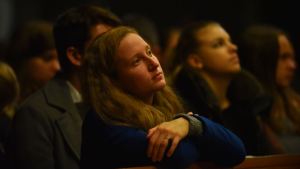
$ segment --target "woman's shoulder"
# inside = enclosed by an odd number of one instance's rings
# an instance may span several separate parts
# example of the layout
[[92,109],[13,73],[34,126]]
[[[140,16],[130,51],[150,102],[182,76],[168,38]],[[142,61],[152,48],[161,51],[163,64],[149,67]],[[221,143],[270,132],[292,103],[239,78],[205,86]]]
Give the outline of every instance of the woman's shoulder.
[[242,71],[233,78],[230,84],[228,91],[228,96],[232,99],[237,99],[241,100],[250,99],[261,96],[266,95],[262,85],[257,79],[256,77],[246,70],[244,68]]

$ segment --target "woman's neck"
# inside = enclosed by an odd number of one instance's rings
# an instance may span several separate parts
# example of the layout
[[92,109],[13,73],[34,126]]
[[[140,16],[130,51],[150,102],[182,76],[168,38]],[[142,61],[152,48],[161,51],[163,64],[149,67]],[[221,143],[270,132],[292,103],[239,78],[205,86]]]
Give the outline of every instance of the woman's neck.
[[152,105],[153,103],[153,95],[150,96],[142,98],[143,101],[147,104]]
[[213,75],[206,73],[201,73],[201,75],[206,81],[211,89],[213,93],[216,97],[218,101],[220,108],[223,110],[229,107],[230,103],[227,97],[227,93],[228,87],[231,81],[232,77],[227,77],[215,75]]

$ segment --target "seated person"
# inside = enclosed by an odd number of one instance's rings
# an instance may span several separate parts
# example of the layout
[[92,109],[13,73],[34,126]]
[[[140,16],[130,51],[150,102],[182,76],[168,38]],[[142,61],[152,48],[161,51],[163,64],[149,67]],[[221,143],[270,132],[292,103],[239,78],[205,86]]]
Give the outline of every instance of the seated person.
[[98,37],[91,43],[86,52],[82,67],[82,86],[84,91],[83,95],[84,101],[93,109],[87,115],[83,123],[82,134],[81,169],[104,168],[108,169],[113,168],[143,166],[149,165],[172,169],[183,169],[202,161],[207,161],[222,167],[228,167],[236,165],[243,161],[245,157],[245,150],[242,142],[236,135],[222,126],[207,119],[191,112],[186,114],[179,99],[166,83],[163,71],[157,58],[152,52],[150,47],[133,29],[126,27],[119,27],[109,31]]
[[277,153],[300,153],[300,95],[292,88],[291,83],[295,76],[295,72],[297,68],[296,57],[292,42],[290,40],[287,33],[276,27],[269,25],[253,25],[245,30],[241,37],[240,46],[241,64],[248,70],[258,79],[267,93],[273,100],[271,111],[264,115],[263,121],[269,138],[272,142],[273,145],[277,147]]
[[56,52],[52,30],[53,26],[51,22],[43,21],[31,21],[26,23],[17,29],[13,36],[9,51],[10,55],[7,59],[8,62],[12,67],[15,71],[17,76],[20,83],[20,98],[19,103],[25,100],[28,96],[36,91],[45,85],[48,81],[52,79],[60,69],[57,52]]
[[230,36],[227,32],[219,23],[212,21],[198,22],[189,25],[184,28],[180,37],[173,62],[173,66],[172,82],[177,92],[184,100],[186,104],[193,112],[206,117],[227,127],[241,138],[245,145],[248,155],[261,155],[270,154],[269,145],[263,130],[260,126],[260,115],[269,111],[271,102],[270,98],[265,95],[261,85],[252,75],[241,68],[237,51],[237,47],[231,40]]
[[15,113],[15,107],[16,107],[19,96],[19,84],[14,71],[13,70],[9,65],[4,62],[0,61],[0,115],[0,168],[8,168],[7,151],[8,138],[11,130],[11,127],[12,119]]

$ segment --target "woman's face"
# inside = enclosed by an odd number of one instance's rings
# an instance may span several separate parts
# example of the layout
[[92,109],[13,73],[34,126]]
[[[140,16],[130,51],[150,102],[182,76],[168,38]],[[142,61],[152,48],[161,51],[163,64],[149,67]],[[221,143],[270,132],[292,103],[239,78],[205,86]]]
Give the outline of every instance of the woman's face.
[[197,38],[200,46],[198,49],[198,54],[200,58],[202,65],[202,70],[208,73],[212,73],[218,75],[222,75],[235,74],[240,71],[241,68],[237,52],[237,46],[231,42],[231,39],[228,33],[219,25],[215,24],[211,24],[203,28],[197,32]]
[[53,50],[49,50],[42,54],[42,56],[37,56],[30,59],[28,61],[26,64],[26,68],[28,73],[28,76],[30,76],[30,79],[35,81],[39,83],[40,84],[44,84],[48,81],[55,76],[55,75],[60,69],[59,61],[58,58],[57,53],[55,49],[51,49]]
[[276,73],[276,82],[279,87],[288,87],[290,84],[294,76],[294,72],[295,72],[297,66],[296,64],[294,51],[293,47],[290,42],[285,35],[281,35],[278,37],[279,47],[279,56],[277,64]]
[[117,55],[116,68],[117,66],[118,81],[123,88],[130,93],[140,98],[144,101],[147,102],[151,100],[154,93],[155,92],[162,89],[166,84],[165,78],[162,69],[158,60],[156,56],[154,56],[149,45],[138,35],[134,33],[129,33],[122,39],[119,46],[116,55]]

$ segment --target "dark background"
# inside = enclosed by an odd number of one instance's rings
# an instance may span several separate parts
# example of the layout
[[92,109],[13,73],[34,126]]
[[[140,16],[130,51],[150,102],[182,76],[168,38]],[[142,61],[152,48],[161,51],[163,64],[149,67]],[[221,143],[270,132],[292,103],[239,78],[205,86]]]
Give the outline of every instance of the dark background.
[[[81,4],[90,3],[104,6],[120,16],[130,13],[140,13],[148,17],[154,21],[160,33],[164,32],[165,29],[173,25],[182,26],[183,24],[195,19],[202,20],[215,20],[221,23],[230,34],[234,40],[248,25],[259,23],[272,24],[281,28],[288,32],[294,44],[297,53],[299,53],[300,43],[300,34],[297,14],[300,9],[295,0],[222,0],[137,0],[0,0],[0,33],[0,42],[3,43],[9,38],[12,31],[21,24],[29,20],[36,19],[44,19],[54,21],[58,14],[73,6],[77,6]],[[5,2],[6,6],[2,6]]]
[[149,17],[156,23],[159,30],[161,30],[171,25],[179,25],[195,19],[215,20],[223,24],[224,27],[234,36],[241,32],[246,26],[256,23],[266,23],[273,24],[282,28],[291,34],[292,39],[299,43],[297,39],[299,34],[298,30],[299,26],[297,18],[296,20],[298,10],[300,9],[295,0],[228,0],[0,0],[1,1],[10,1],[13,7],[13,11],[12,28],[30,19],[46,19],[52,21],[54,21],[58,14],[70,7],[86,3],[91,3],[104,6],[110,9],[115,13],[121,16],[127,13],[140,13]]

